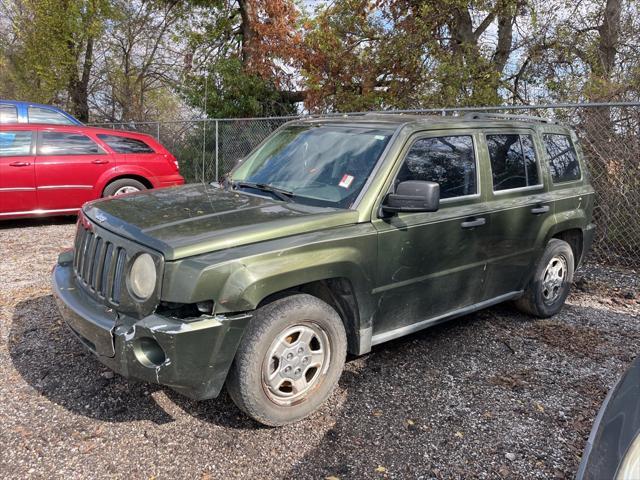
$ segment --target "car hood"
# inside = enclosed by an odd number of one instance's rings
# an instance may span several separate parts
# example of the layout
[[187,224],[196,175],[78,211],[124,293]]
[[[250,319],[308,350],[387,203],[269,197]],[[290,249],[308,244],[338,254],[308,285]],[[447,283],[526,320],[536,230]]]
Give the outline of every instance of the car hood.
[[100,226],[117,234],[160,251],[168,261],[208,252],[329,228],[357,223],[357,211],[304,205],[279,201],[235,191],[227,191],[210,185],[192,184],[181,187],[152,190],[91,202],[83,206],[83,213]]

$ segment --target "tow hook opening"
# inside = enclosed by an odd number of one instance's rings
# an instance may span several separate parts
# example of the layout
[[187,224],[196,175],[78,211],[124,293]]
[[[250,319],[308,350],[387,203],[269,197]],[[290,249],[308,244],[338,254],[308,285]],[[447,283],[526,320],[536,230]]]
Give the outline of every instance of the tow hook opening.
[[137,360],[146,367],[157,367],[163,364],[166,360],[166,355],[164,351],[157,341],[150,337],[141,337],[135,341],[134,352]]

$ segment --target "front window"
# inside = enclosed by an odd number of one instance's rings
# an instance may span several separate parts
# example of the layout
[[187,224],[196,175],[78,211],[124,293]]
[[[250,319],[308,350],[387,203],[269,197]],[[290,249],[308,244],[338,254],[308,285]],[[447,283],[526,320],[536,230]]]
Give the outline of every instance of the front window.
[[268,194],[268,189],[280,189],[280,195],[272,195],[278,198],[286,191],[286,197],[295,202],[311,205],[350,208],[361,191],[393,134],[393,130],[352,126],[326,125],[292,125],[276,132],[263,146],[254,152],[232,172],[230,180],[235,187],[251,193]]
[[18,123],[17,108],[13,105],[0,105],[0,124]]
[[425,138],[417,140],[411,147],[400,170],[396,179],[396,183],[412,180],[430,181],[440,184],[440,198],[445,199],[477,194],[476,177],[476,164],[474,152],[473,140],[470,135],[459,135]]
[[32,133],[31,131],[20,130],[18,131],[4,131],[0,132],[0,157],[23,156],[27,156],[31,155]]
[[74,125],[73,121],[64,115],[54,110],[47,108],[30,106],[28,110],[29,123],[50,124]]

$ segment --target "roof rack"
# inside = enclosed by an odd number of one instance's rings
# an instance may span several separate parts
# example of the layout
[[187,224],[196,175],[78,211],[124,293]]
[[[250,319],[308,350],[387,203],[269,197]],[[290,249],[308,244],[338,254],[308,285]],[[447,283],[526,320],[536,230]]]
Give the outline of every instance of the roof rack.
[[542,117],[522,115],[504,114],[497,114],[485,112],[475,112],[471,113],[468,113],[463,116],[464,119],[472,119],[493,118],[515,120],[552,124],[559,124],[559,122]]

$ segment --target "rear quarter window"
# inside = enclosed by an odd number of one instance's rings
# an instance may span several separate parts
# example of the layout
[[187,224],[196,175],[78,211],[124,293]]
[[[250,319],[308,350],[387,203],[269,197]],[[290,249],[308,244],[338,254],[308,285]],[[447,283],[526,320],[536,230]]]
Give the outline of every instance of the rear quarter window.
[[27,156],[31,155],[31,146],[33,133],[30,131],[18,130],[20,131],[0,131],[0,157],[21,156]]
[[559,183],[579,180],[581,177],[581,172],[577,154],[572,141],[568,135],[558,134],[543,134],[543,142],[548,157],[549,167],[553,183]]
[[141,140],[128,137],[105,134],[98,134],[97,136],[116,152],[119,153],[139,154],[148,153],[156,153],[148,144]]

